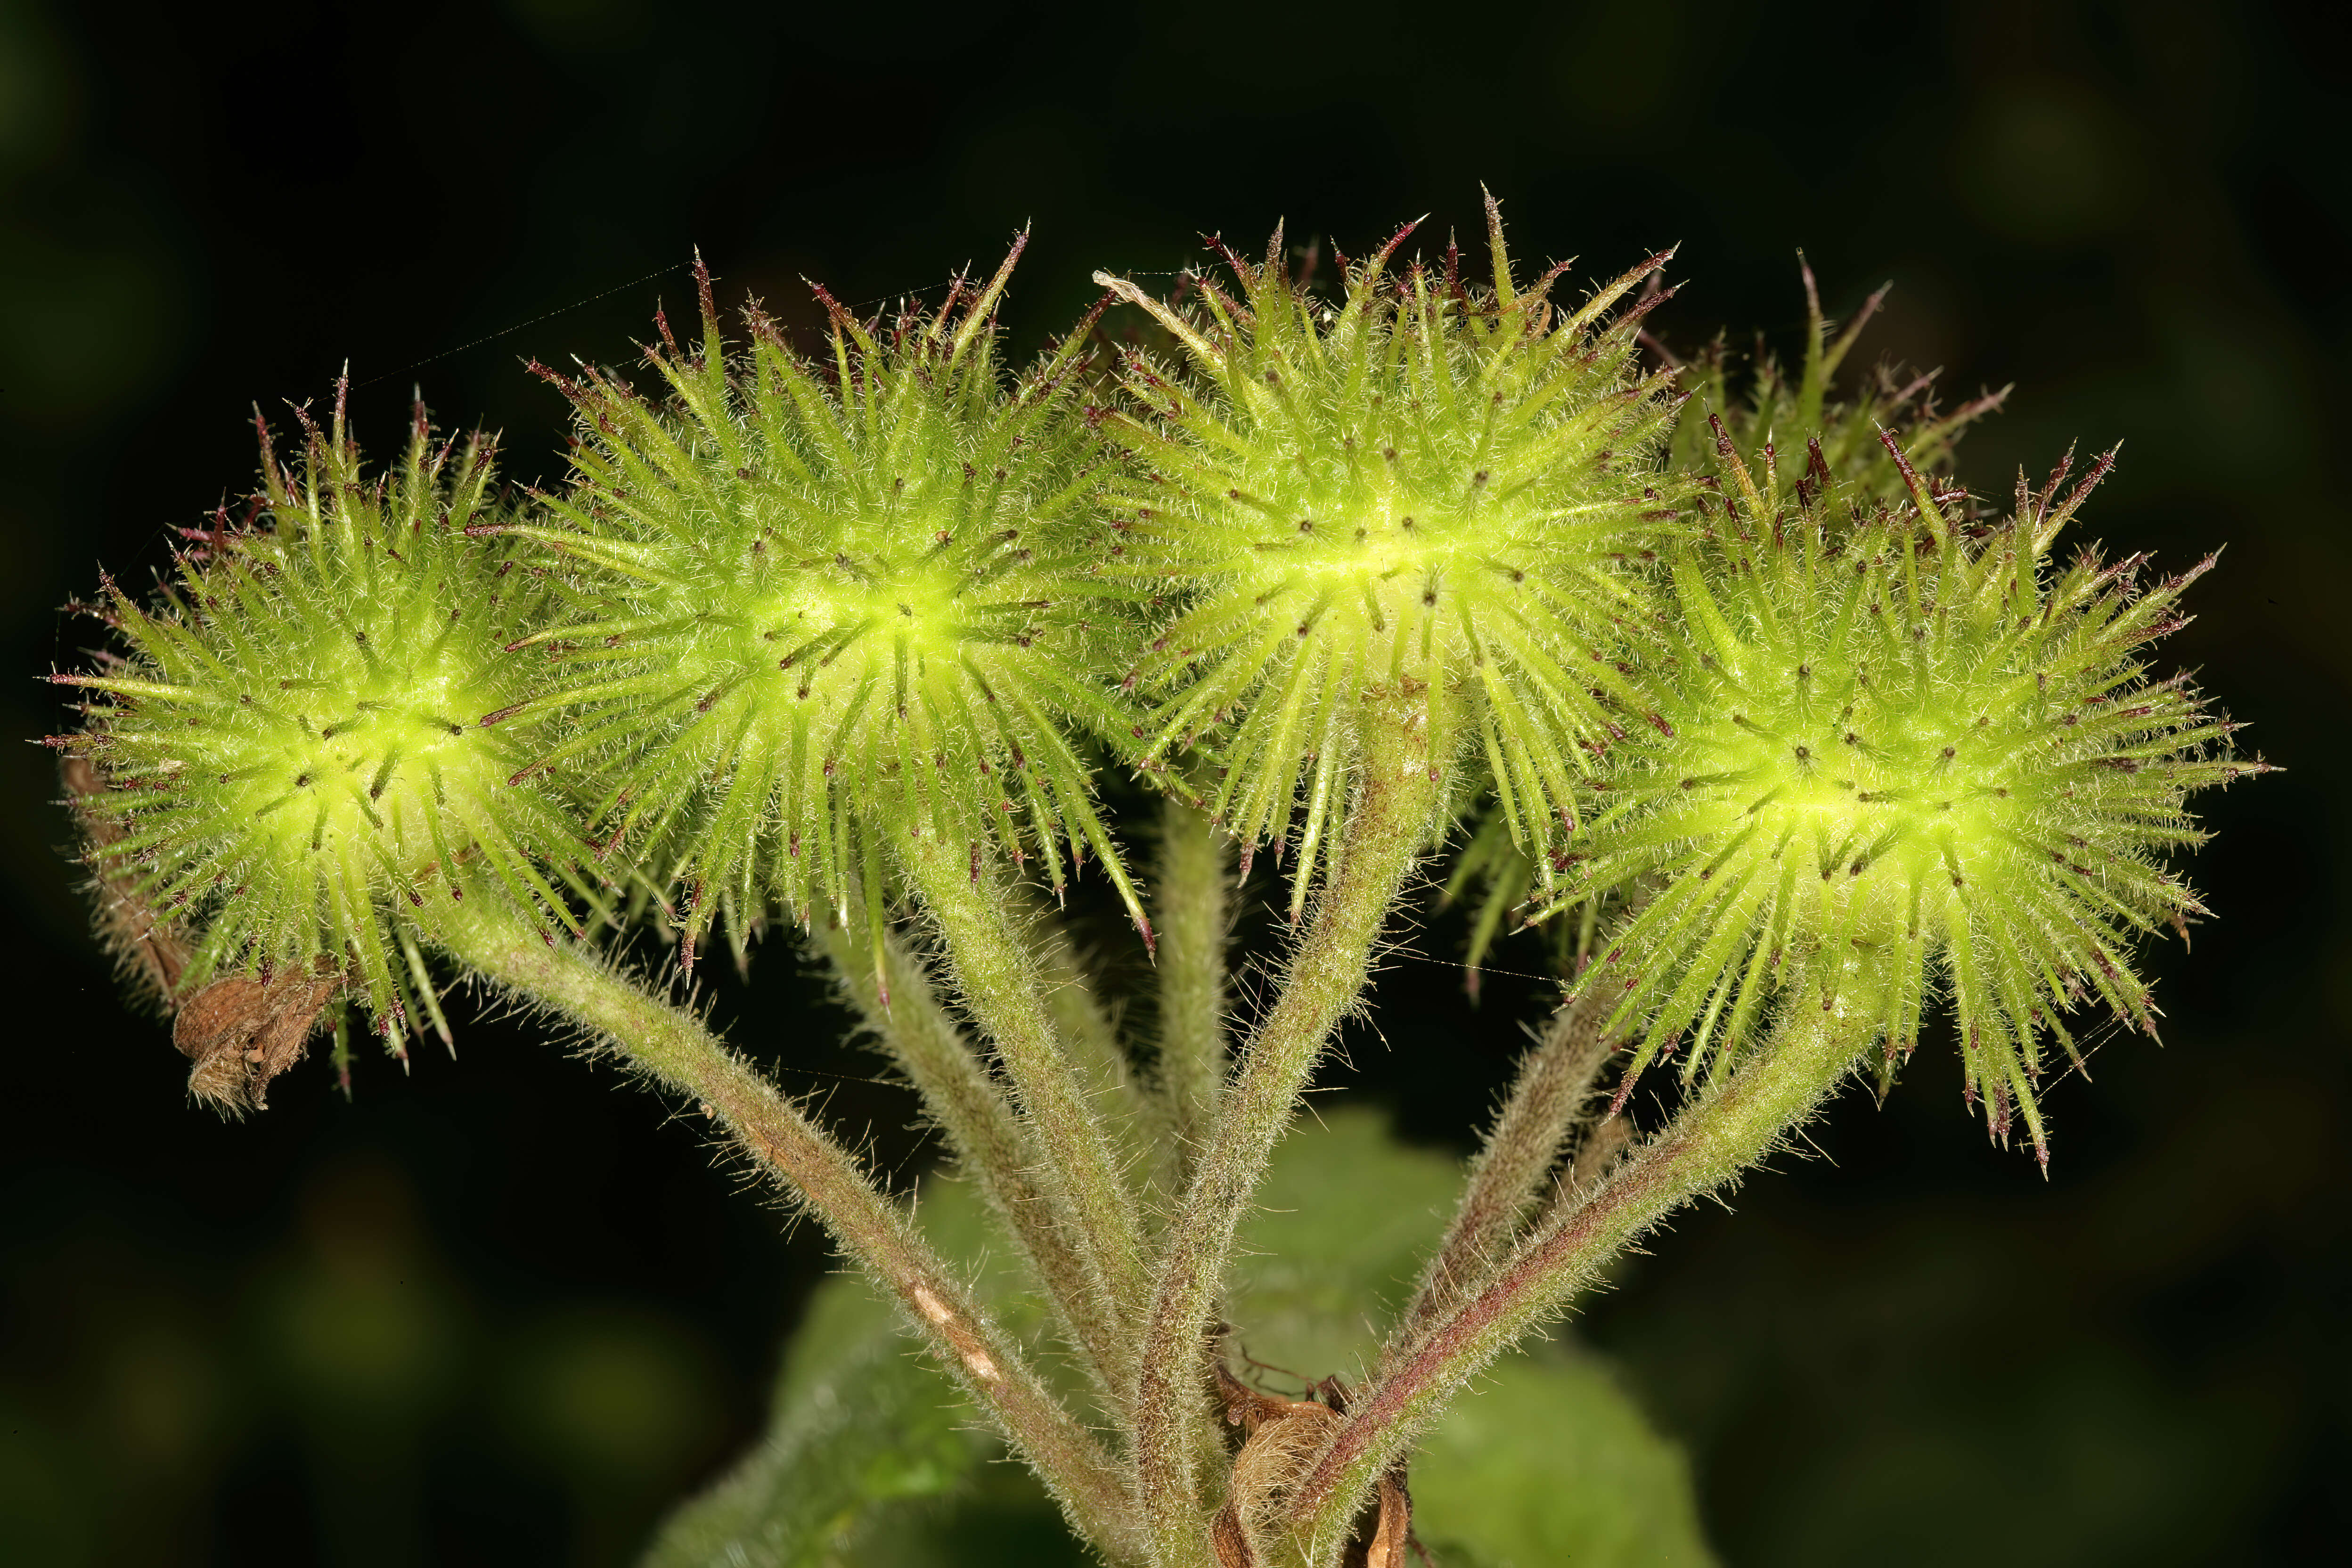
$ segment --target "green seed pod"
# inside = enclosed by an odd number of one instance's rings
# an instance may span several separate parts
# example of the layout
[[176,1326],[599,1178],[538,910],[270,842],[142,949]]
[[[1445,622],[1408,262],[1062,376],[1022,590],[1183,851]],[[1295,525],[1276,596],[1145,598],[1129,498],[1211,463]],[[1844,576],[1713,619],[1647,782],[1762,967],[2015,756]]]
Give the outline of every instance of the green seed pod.
[[[1910,503],[1913,481],[1965,511],[1974,504],[1948,470],[1956,445],[1972,423],[2000,407],[2008,389],[1985,395],[1947,413],[1936,405],[1934,373],[1915,374],[1881,363],[1851,395],[1839,386],[1836,374],[1892,285],[1879,289],[1833,338],[1821,310],[1814,277],[1800,257],[1809,321],[1801,366],[1793,381],[1760,346],[1744,377],[1736,385],[1721,333],[1696,354],[1683,360],[1652,338],[1644,341],[1674,367],[1678,386],[1687,394],[1674,422],[1667,468],[1712,485],[1738,461],[1778,504],[1781,447],[1788,448],[1796,501],[1850,528],[1854,519]],[[1545,891],[1537,858],[1510,839],[1499,804],[1488,802],[1444,889],[1447,900],[1475,897],[1465,984],[1476,996],[1480,967],[1515,912],[1528,917],[1532,896]],[[1589,948],[1594,910],[1588,904],[1579,917],[1554,925],[1582,931],[1580,941],[1557,942],[1560,957],[1580,956]],[[1881,440],[1891,428],[1895,445]]]
[[1286,838],[1296,799],[1307,804],[1296,899],[1348,799],[1363,689],[1383,684],[1425,703],[1433,761],[1477,733],[1516,843],[1540,848],[1573,819],[1580,748],[1643,721],[1650,700],[1619,668],[1623,628],[1652,615],[1638,570],[1675,504],[1658,489],[1654,458],[1672,409],[1664,374],[1643,376],[1634,363],[1638,308],[1610,318],[1610,308],[1666,260],[1654,256],[1573,310],[1549,301],[1560,266],[1524,289],[1514,280],[1496,206],[1488,199],[1493,288],[1466,289],[1450,249],[1442,274],[1389,268],[1411,225],[1345,276],[1343,302],[1327,306],[1289,276],[1279,231],[1262,267],[1226,253],[1243,297],[1203,282],[1198,310],[1181,313],[1121,280],[1097,279],[1150,312],[1182,345],[1182,372],[1132,355],[1127,381],[1134,411],[1118,421],[1155,481],[1130,491],[1130,560],[1181,606],[1131,678],[1160,700],[1145,753],[1153,762],[1212,736],[1224,771],[1209,807],[1246,846]]
[[654,863],[653,887],[682,886],[684,956],[723,911],[734,941],[772,904],[805,924],[820,907],[845,912],[855,881],[877,921],[890,837],[928,833],[957,844],[1039,856],[1055,889],[1091,846],[1140,923],[1140,907],[1092,800],[1084,735],[1129,727],[1096,673],[1105,598],[1125,595],[1100,573],[1113,538],[1095,504],[1104,457],[1074,392],[1090,321],[1013,385],[999,371],[993,314],[1022,246],[983,288],[959,280],[940,310],[883,325],[858,321],[822,293],[834,321],[830,363],[806,363],[755,305],[750,353],[730,364],[699,263],[702,343],[688,353],[659,322],[662,343],[646,354],[671,395],[657,405],[595,369],[560,384],[579,414],[574,487],[548,504],[551,524],[514,527],[556,552],[576,609],[524,640],[546,647],[571,678],[508,718],[559,706],[581,710],[579,726],[542,763],[601,756],[603,829]]
[[1834,528],[1820,504],[1784,512],[1765,503],[1745,466],[1731,460],[1738,496],[1705,510],[1711,534],[1672,553],[1673,607],[1654,665],[1665,724],[1615,747],[1602,809],[1582,835],[1574,892],[1628,891],[1635,905],[1581,981],[1617,997],[1610,1028],[1634,1027],[1640,1040],[1625,1087],[1648,1061],[1689,1041],[1685,1074],[1733,1057],[1771,1006],[1833,1008],[1885,1039],[1889,1068],[1912,1047],[1934,992],[1948,993],[1958,1018],[1968,1094],[2004,1139],[2014,1110],[2044,1160],[2047,1142],[2034,1096],[2046,1034],[2081,1062],[2060,1011],[2089,998],[2152,1033],[2154,1007],[2126,953],[2132,936],[2203,911],[2163,857],[2203,839],[2183,805],[2190,791],[2264,768],[2229,752],[2230,724],[2207,713],[2185,676],[2150,679],[2145,650],[2178,625],[2180,593],[2212,563],[2143,586],[2139,554],[2107,565],[2087,551],[2062,571],[2045,564],[2056,536],[2110,464],[2112,453],[2060,500],[2068,464],[2035,492],[2021,479],[2015,514],[1974,542],[1951,525],[1924,479],[1910,508]]
[[358,991],[392,1052],[400,1056],[418,1009],[448,1036],[418,944],[433,900],[492,899],[530,910],[545,931],[571,920],[541,862],[576,895],[587,889],[571,870],[578,840],[562,803],[538,782],[517,778],[541,741],[528,728],[486,731],[475,720],[527,691],[529,675],[500,650],[531,619],[542,589],[498,550],[467,540],[467,527],[494,515],[491,444],[478,438],[460,452],[433,437],[420,405],[404,462],[371,479],[346,428],[341,388],[329,430],[309,421],[299,471],[279,465],[262,426],[263,486],[245,523],[190,531],[157,604],[144,609],[109,580],[98,614],[118,631],[128,654],[103,657],[107,672],[51,677],[91,693],[82,730],[54,742],[93,765],[106,786],[80,796],[91,864],[103,884],[187,932],[180,996],[229,974],[341,974]]

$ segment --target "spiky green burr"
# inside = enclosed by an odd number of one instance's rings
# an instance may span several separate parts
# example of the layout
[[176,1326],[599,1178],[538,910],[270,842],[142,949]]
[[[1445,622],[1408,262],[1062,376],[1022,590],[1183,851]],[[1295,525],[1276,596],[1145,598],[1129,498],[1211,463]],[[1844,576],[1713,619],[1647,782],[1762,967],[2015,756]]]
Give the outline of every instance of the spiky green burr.
[[[1822,313],[1814,276],[1800,256],[1808,327],[1794,375],[1760,344],[1748,369],[1738,374],[1721,335],[1685,359],[1651,337],[1643,342],[1673,369],[1682,393],[1667,445],[1667,470],[1717,490],[1733,472],[1733,458],[1777,496],[1785,465],[1793,501],[1847,527],[1862,517],[1912,504],[1916,486],[1962,511],[1963,526],[1972,523],[1973,500],[1949,471],[1954,447],[1973,423],[2001,406],[2007,389],[1985,394],[1948,410],[1937,405],[1936,372],[1915,374],[1881,363],[1849,391],[1837,376],[1892,285],[1874,293],[1835,331]],[[1474,999],[1479,992],[1480,966],[1507,923],[1528,917],[1533,896],[1549,891],[1539,859],[1514,838],[1500,804],[1490,801],[1446,884],[1446,899],[1475,896],[1465,984]],[[1579,921],[1553,922],[1562,934],[1562,958],[1589,952],[1595,910],[1589,905]]]
[[1086,346],[1083,327],[1017,380],[998,364],[994,314],[1018,247],[984,288],[960,281],[943,306],[884,325],[834,308],[830,359],[804,360],[755,306],[749,353],[730,359],[704,272],[700,345],[682,350],[667,330],[646,357],[667,395],[656,402],[596,369],[561,383],[579,416],[574,486],[547,501],[547,521],[513,528],[551,549],[568,608],[526,640],[551,652],[561,675],[527,711],[560,706],[579,715],[574,732],[542,760],[601,759],[601,830],[650,862],[654,887],[678,891],[687,951],[723,911],[735,933],[776,905],[802,922],[847,909],[857,883],[878,921],[892,842],[919,837],[970,857],[1036,855],[1055,888],[1090,848],[1140,920],[1140,909],[1090,795],[1089,733],[1127,730],[1096,664],[1119,596],[1100,573],[1114,541],[1095,503],[1104,459],[1073,385]]
[[58,744],[90,760],[110,787],[82,803],[112,825],[89,851],[103,874],[189,936],[192,953],[180,994],[231,973],[346,973],[395,1054],[422,1016],[447,1034],[419,945],[436,903],[487,900],[553,934],[588,888],[573,870],[580,844],[567,804],[530,770],[544,740],[531,724],[485,730],[478,716],[522,699],[533,675],[501,649],[533,622],[543,590],[504,550],[467,538],[467,529],[499,516],[490,444],[436,441],[419,407],[404,460],[371,475],[348,431],[341,393],[326,429],[308,419],[298,465],[281,466],[262,426],[263,484],[248,520],[191,531],[157,602],[143,607],[109,580],[100,613],[126,647],[100,673],[53,677],[91,693],[83,729]]
[[1488,201],[1492,286],[1467,285],[1451,251],[1441,272],[1391,265],[1411,226],[1344,276],[1340,300],[1331,305],[1291,278],[1280,236],[1258,266],[1227,253],[1240,297],[1202,280],[1196,308],[1181,311],[1114,278],[1098,279],[1151,312],[1181,345],[1181,365],[1133,356],[1118,426],[1150,476],[1127,490],[1131,563],[1175,606],[1133,677],[1157,705],[1145,746],[1155,760],[1204,742],[1221,773],[1207,805],[1245,846],[1286,839],[1294,808],[1304,804],[1296,911],[1321,847],[1336,840],[1363,748],[1360,693],[1375,686],[1408,692],[1440,768],[1475,734],[1517,842],[1549,845],[1573,821],[1583,747],[1647,721],[1648,700],[1618,668],[1624,629],[1652,614],[1638,570],[1674,513],[1654,461],[1672,408],[1666,379],[1635,364],[1637,309],[1612,318],[1611,307],[1665,260],[1654,256],[1573,310],[1551,301],[1562,266],[1525,285],[1515,279],[1496,207]]
[[2015,1112],[2046,1160],[2046,1140],[2034,1093],[2052,1042],[2081,1060],[2062,1013],[2090,999],[2152,1034],[2156,1010],[2129,958],[2133,938],[2203,912],[2167,857],[2203,840],[2185,805],[2191,792],[2262,767],[2230,753],[2230,724],[2210,714],[2185,676],[2154,677],[2149,647],[2180,623],[2179,595],[2211,563],[2143,583],[2144,554],[2106,564],[2089,550],[2056,568],[2052,546],[2110,459],[2063,494],[2064,467],[1979,541],[1965,537],[1922,479],[1912,508],[1832,518],[1834,475],[1816,458],[1806,491],[1787,507],[1728,452],[1723,504],[1706,508],[1709,534],[1672,552],[1672,610],[1649,668],[1665,723],[1621,744],[1568,887],[1583,894],[1622,889],[1634,905],[1581,984],[1614,1000],[1610,1027],[1633,1027],[1638,1046],[1625,1085],[1654,1058],[1686,1048],[1686,1072],[1735,1058],[1776,1015],[1810,1007],[1839,1015],[1906,1056],[1942,995],[1957,1018],[1967,1090],[2003,1138]]

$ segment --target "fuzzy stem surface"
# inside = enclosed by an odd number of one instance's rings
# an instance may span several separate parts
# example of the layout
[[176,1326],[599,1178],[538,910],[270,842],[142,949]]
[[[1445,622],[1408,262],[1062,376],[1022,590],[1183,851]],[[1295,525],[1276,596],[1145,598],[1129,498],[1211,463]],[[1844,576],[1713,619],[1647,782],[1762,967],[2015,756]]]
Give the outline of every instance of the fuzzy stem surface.
[[1164,1102],[1176,1191],[1181,1191],[1211,1134],[1228,1068],[1225,949],[1231,921],[1229,876],[1224,847],[1206,814],[1171,796],[1164,799],[1160,854],[1154,892],[1160,930],[1159,960],[1160,1047],[1157,1080]]
[[1297,1100],[1340,1019],[1355,1005],[1368,976],[1370,956],[1405,879],[1428,843],[1439,790],[1424,711],[1402,692],[1384,689],[1365,694],[1360,773],[1337,861],[1282,981],[1279,999],[1247,1046],[1184,1201],[1166,1235],[1140,1359],[1141,1373],[1136,1402],[1138,1492],[1155,1561],[1162,1568],[1194,1568],[1216,1563],[1209,1535],[1200,1433],[1215,1431],[1208,1397],[1212,1327],[1240,1217],[1264,1174],[1271,1150],[1292,1118]]
[[1383,1362],[1392,1370],[1358,1397],[1293,1496],[1294,1536],[1305,1562],[1327,1563],[1345,1539],[1350,1521],[1380,1475],[1403,1454],[1418,1432],[1468,1381],[1538,1322],[1561,1310],[1610,1258],[1678,1207],[1730,1180],[1771,1152],[1793,1127],[1811,1113],[1858,1061],[1874,1031],[1853,1018],[1801,1004],[1790,1006],[1767,1047],[1675,1118],[1658,1136],[1624,1162],[1596,1193],[1524,1241],[1511,1261],[1481,1290],[1429,1328],[1391,1346]]
[[[1091,1311],[1089,1271],[1037,1186],[1035,1145],[973,1046],[938,1000],[926,967],[893,935],[887,935],[878,965],[861,920],[826,928],[819,941],[846,994],[888,1057],[918,1091],[957,1159],[1011,1234],[1050,1299],[1066,1337],[1083,1354],[1101,1398],[1113,1408],[1130,1393],[1113,1373],[1123,1362],[1111,1339],[1112,1328]],[[891,1001],[883,1006],[877,974],[887,977]]]
[[599,1043],[665,1087],[700,1102],[753,1158],[814,1214],[865,1273],[887,1288],[940,1360],[1049,1487],[1078,1531],[1113,1553],[1132,1552],[1129,1513],[1120,1474],[1092,1433],[1056,1400],[1014,1342],[971,1300],[959,1279],[919,1236],[906,1209],[876,1187],[859,1162],[690,1014],[648,995],[590,950],[569,943],[550,946],[530,924],[481,904],[433,902],[429,930],[455,959],[495,984],[588,1029]]
[[1409,1338],[1477,1288],[1508,1251],[1561,1150],[1586,1110],[1612,1045],[1600,1029],[1609,1012],[1598,993],[1580,993],[1555,1015],[1535,1048],[1527,1054],[1508,1099],[1498,1114],[1470,1172],[1460,1204],[1440,1248],[1424,1272],[1414,1300],[1400,1321],[1397,1338]]
[[1089,1277],[1090,1314],[1108,1330],[1107,1345],[1128,1348],[1117,1363],[1119,1382],[1131,1386],[1133,1333],[1147,1292],[1140,1212],[1105,1119],[1087,1093],[1058,1035],[1041,983],[1041,960],[1015,930],[1011,911],[1019,906],[987,858],[928,833],[899,841],[900,861],[942,936],[950,974],[1001,1060],[1043,1160],[1037,1169],[1039,1187],[1078,1252]]
[[1026,907],[1048,1013],[1078,1076],[1082,1091],[1098,1106],[1098,1115],[1108,1123],[1118,1156],[1141,1170],[1150,1161],[1154,1117],[1134,1073],[1112,1013],[1097,992],[1089,964],[1079,952],[1058,910],[1033,894]]

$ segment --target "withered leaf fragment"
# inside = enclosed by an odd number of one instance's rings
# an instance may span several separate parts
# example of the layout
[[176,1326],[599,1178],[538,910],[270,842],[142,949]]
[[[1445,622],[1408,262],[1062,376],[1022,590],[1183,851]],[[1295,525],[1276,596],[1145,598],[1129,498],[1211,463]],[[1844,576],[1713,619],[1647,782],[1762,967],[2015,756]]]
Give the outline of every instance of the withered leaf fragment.
[[189,1086],[195,1096],[226,1116],[266,1108],[266,1089],[270,1080],[299,1060],[325,1007],[345,989],[348,978],[340,973],[281,973],[264,979],[233,975],[206,985],[181,1004],[173,1026],[173,1044],[193,1060]]
[[93,900],[101,939],[142,994],[173,1016],[173,1043],[191,1060],[190,1089],[197,1098],[226,1116],[266,1108],[267,1084],[299,1059],[325,1006],[346,988],[347,977],[324,964],[310,973],[283,973],[262,978],[233,976],[214,982],[184,999],[178,993],[190,962],[190,948],[179,931],[140,895],[132,868],[100,853],[123,837],[121,821],[87,804],[111,787],[89,758],[73,754],[60,767],[67,803],[84,838],[82,862],[92,869]]
[[[1344,1411],[1347,1393],[1337,1378],[1327,1379],[1311,1392],[1323,1397],[1287,1401],[1248,1387],[1221,1364],[1216,1368],[1217,1390],[1227,1421],[1248,1434],[1233,1465],[1228,1499],[1212,1522],[1212,1537],[1221,1568],[1261,1568],[1272,1561],[1267,1547],[1282,1527],[1287,1497]],[[1411,1534],[1411,1503],[1401,1465],[1381,1478],[1375,1497],[1339,1560],[1343,1568],[1404,1568]]]

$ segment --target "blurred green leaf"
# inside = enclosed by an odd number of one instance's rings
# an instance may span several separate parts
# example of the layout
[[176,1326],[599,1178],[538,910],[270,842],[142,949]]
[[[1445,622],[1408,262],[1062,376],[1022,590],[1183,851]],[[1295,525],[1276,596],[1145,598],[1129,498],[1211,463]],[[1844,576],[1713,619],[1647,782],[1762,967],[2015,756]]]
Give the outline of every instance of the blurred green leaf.
[[1601,1359],[1552,1343],[1506,1360],[1473,1394],[1457,1403],[1423,1442],[1410,1471],[1416,1534],[1442,1568],[1545,1568],[1567,1563],[1580,1568],[1624,1568],[1654,1564],[1705,1565],[1715,1562],[1700,1529],[1686,1458],[1679,1446],[1657,1434]]
[[[871,1328],[830,1362],[814,1367],[796,1346],[792,1379],[803,1384],[800,1397],[783,1402],[762,1446],[711,1492],[688,1506],[667,1525],[647,1562],[657,1568],[684,1568],[689,1564],[755,1564],[798,1568],[869,1561],[861,1541],[877,1512],[894,1502],[939,1497],[957,1488],[990,1457],[992,1446],[955,1405],[946,1382],[919,1362],[887,1316],[853,1301]],[[856,1287],[825,1286],[830,1308],[852,1300]]]
[[[825,1280],[813,1294],[785,1358],[768,1435],[731,1474],[671,1518],[646,1559],[646,1568],[912,1568],[993,1560],[1052,1563],[1056,1547],[1074,1563],[1087,1561],[1068,1541],[1054,1506],[1025,1475],[992,1463],[1003,1451],[951,1383],[929,1363],[894,1310],[858,1278]],[[963,1184],[934,1179],[924,1187],[921,1228],[940,1252],[973,1270],[982,1297],[1015,1331],[1034,1331],[1044,1317],[1041,1304],[1024,1298],[1010,1266],[987,1267],[992,1237],[978,1194]],[[940,1500],[953,1497],[980,1552],[950,1558],[938,1554]],[[1003,1556],[993,1545],[1009,1529],[1014,1542],[1041,1537],[1047,1553]]]
[[[647,1559],[647,1568],[969,1568],[981,1563],[1076,1564],[1087,1561],[1033,1479],[997,1459],[1003,1451],[866,1285],[845,1277],[819,1288],[792,1343],[768,1438],[730,1478],[674,1517]],[[1441,1568],[1709,1564],[1683,1451],[1654,1431],[1604,1364],[1589,1353],[1552,1342],[1503,1363],[1427,1436],[1410,1472],[1417,1534]],[[1397,1144],[1376,1111],[1343,1107],[1302,1128],[1280,1147],[1259,1209],[1244,1230],[1244,1266],[1231,1303],[1241,1351],[1265,1365],[1269,1390],[1296,1394],[1283,1376],[1360,1378],[1442,1228],[1461,1181],[1455,1160]],[[926,1184],[922,1226],[944,1254],[979,1270],[982,1295],[1014,1329],[1035,1335],[1045,1316],[995,1245],[976,1194],[956,1183]]]

